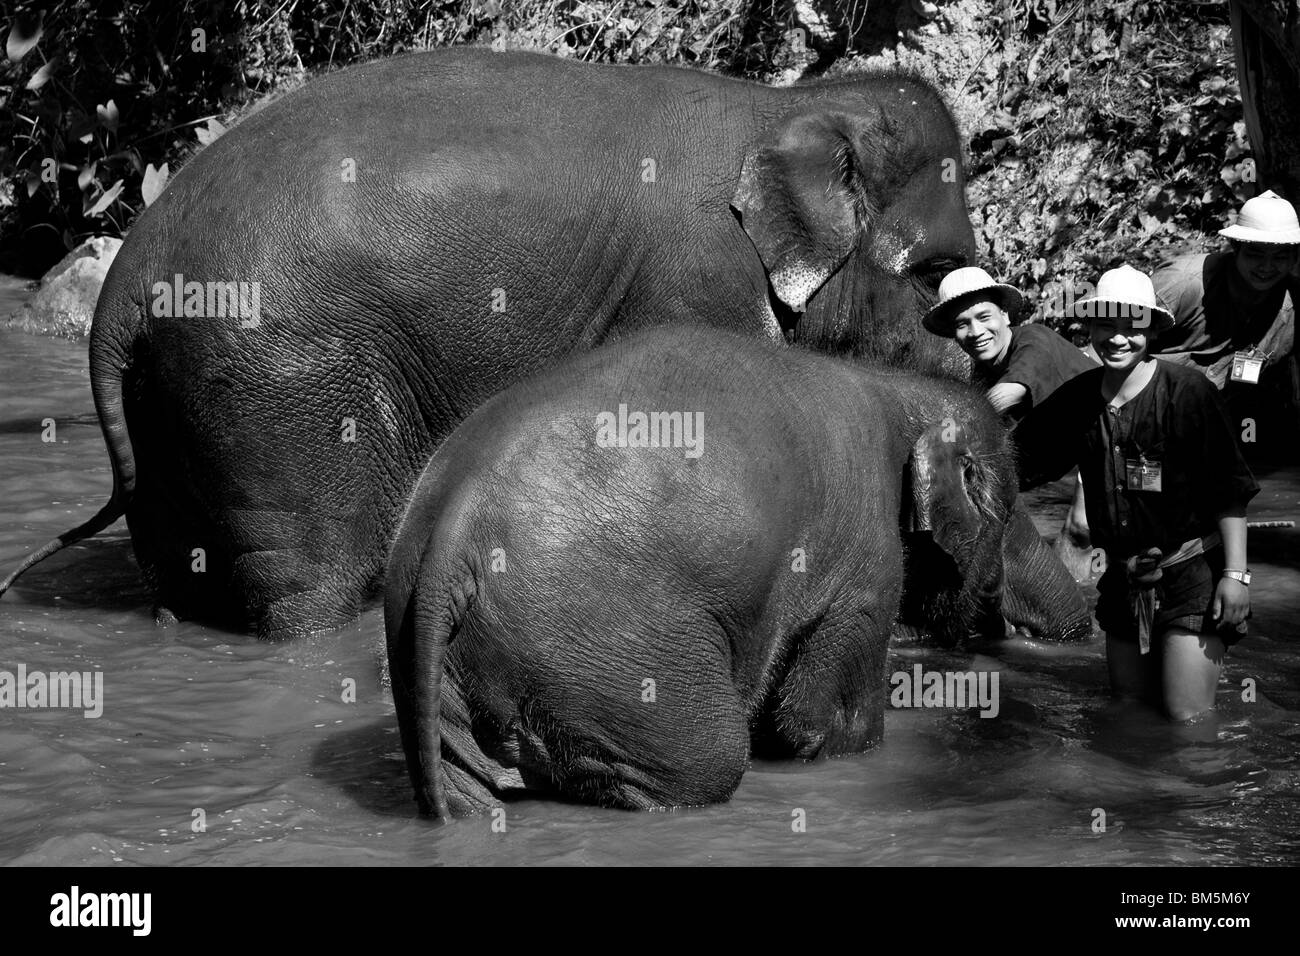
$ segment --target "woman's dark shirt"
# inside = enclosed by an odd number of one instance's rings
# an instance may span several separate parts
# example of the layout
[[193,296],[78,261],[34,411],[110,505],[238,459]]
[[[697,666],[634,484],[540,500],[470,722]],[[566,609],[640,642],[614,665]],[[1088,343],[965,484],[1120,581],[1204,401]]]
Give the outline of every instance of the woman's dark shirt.
[[[1121,407],[1114,408],[1100,395],[1104,368],[1097,367],[1070,380],[1030,413],[1012,433],[1019,459],[1022,490],[1056,479],[1078,464],[1083,479],[1087,516],[1094,544],[1105,549],[1111,560],[1121,560],[1154,546],[1167,554],[1189,539],[1217,531],[1217,517],[1235,506],[1244,507],[1260,489],[1241,455],[1217,389],[1197,370],[1157,361],[1152,378],[1140,392]],[[1147,491],[1133,486],[1142,482],[1142,462],[1147,465]],[[1155,478],[1150,465],[1158,465],[1160,490],[1150,490]]]

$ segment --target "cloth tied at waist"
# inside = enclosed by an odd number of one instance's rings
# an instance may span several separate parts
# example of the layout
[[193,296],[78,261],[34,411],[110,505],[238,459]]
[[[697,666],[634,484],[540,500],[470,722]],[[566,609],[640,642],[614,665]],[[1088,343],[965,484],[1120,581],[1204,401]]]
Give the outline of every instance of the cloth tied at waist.
[[1130,606],[1137,622],[1140,653],[1144,655],[1150,652],[1152,630],[1156,613],[1160,606],[1155,586],[1162,579],[1164,569],[1196,557],[1221,544],[1221,535],[1216,531],[1209,535],[1190,539],[1168,555],[1162,555],[1156,547],[1128,558],[1125,564],[1128,585]]

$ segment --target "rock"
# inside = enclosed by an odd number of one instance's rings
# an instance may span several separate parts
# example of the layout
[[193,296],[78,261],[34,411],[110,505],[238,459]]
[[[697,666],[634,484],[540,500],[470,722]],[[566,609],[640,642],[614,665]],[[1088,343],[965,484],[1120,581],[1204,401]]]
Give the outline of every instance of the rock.
[[102,236],[93,238],[81,244],[45,274],[31,302],[9,319],[9,325],[32,333],[78,338],[88,335],[98,297],[109,268],[122,243],[118,238]]
[[834,42],[837,28],[831,10],[822,9],[825,5],[819,0],[794,0],[793,5],[794,19],[809,33],[811,41],[808,45],[821,44],[829,45]]

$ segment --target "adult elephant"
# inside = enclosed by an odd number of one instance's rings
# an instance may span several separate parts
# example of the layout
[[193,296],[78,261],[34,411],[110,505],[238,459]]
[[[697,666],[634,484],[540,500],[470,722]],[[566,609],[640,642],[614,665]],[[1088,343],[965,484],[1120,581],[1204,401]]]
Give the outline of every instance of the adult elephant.
[[[484,404],[437,450],[417,483],[391,551],[385,611],[393,694],[409,771],[422,813],[440,816],[489,807],[506,791],[539,790],[630,809],[726,801],[734,791],[751,755],[808,758],[862,752],[883,733],[887,650],[906,591],[924,591],[924,627],[941,638],[1001,637],[1002,541],[1018,488],[1007,437],[994,410],[969,386],[836,359],[701,327],[648,329],[511,387]],[[904,530],[927,541],[931,573],[906,581],[904,569],[920,546],[902,541]]]
[[381,582],[386,550],[403,502],[429,454],[471,410],[519,377],[632,329],[664,322],[696,322],[929,372],[961,370],[963,358],[916,323],[942,275],[973,256],[956,128],[937,91],[915,78],[881,73],[778,89],[683,69],[594,65],[529,54],[455,48],[368,63],[321,78],[251,115],[190,161],[136,224],[107,276],[89,341],[92,388],[115,472],[112,499],[93,519],[35,554],[27,564],[126,515],[137,556],[163,607],[180,616],[234,617],[266,638],[283,638],[347,622]]

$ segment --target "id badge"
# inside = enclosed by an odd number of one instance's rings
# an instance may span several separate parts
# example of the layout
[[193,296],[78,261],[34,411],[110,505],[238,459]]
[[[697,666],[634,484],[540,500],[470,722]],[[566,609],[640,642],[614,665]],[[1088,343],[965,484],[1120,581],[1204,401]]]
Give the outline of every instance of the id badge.
[[1238,351],[1234,353],[1230,380],[1251,384],[1258,384],[1264,362],[1263,358],[1255,350],[1249,351]]
[[1129,490],[1152,492],[1158,492],[1162,491],[1161,477],[1162,473],[1162,466],[1160,462],[1141,458],[1136,460],[1132,459],[1125,459],[1126,473],[1126,485]]

